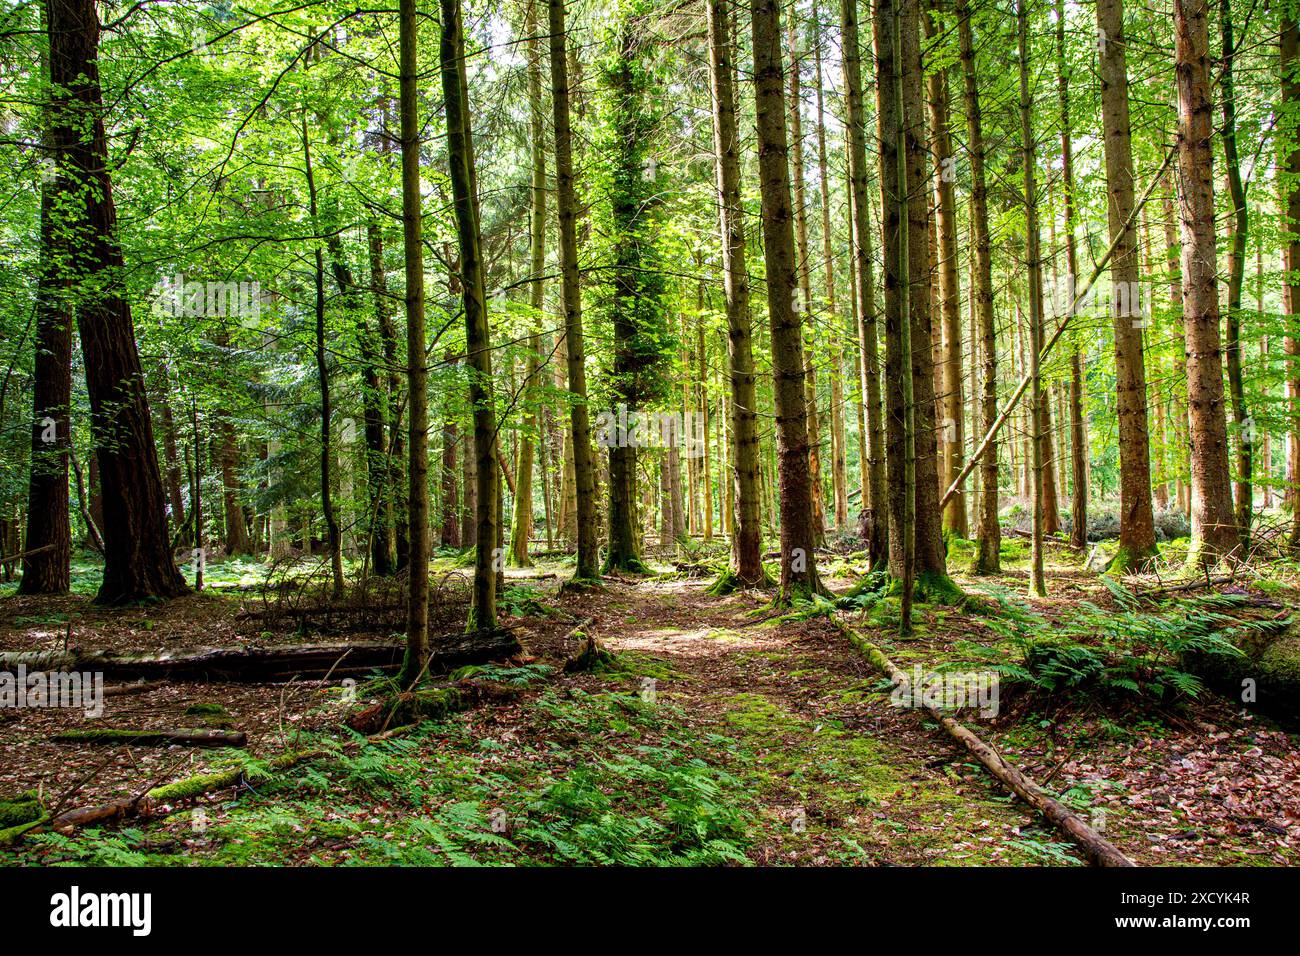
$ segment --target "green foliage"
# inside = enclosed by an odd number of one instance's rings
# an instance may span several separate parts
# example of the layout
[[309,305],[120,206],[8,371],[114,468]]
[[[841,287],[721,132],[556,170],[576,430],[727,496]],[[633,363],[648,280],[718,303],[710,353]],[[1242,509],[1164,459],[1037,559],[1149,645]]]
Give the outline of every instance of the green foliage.
[[989,592],[998,604],[998,613],[988,615],[985,622],[1019,654],[1010,660],[1002,649],[962,642],[957,649],[982,661],[1008,681],[1031,685],[1049,693],[1072,691],[1130,694],[1161,699],[1198,696],[1204,688],[1200,680],[1183,667],[1184,656],[1194,653],[1241,656],[1232,637],[1260,629],[1264,624],[1241,619],[1224,611],[1241,605],[1245,598],[1238,595],[1214,595],[1172,603],[1152,610],[1141,609],[1133,596],[1119,584],[1102,577],[1119,607],[1107,609],[1086,601],[1065,620],[1048,625],[1041,615],[996,591]]
[[819,594],[814,593],[806,597],[797,597],[792,602],[790,612],[779,618],[783,622],[791,622],[804,621],[817,618],[828,618],[832,616],[837,607],[837,603],[831,601]]
[[452,672],[448,679],[455,681],[472,678],[515,686],[524,687],[541,680],[552,673],[553,669],[550,665],[539,663],[530,663],[517,666],[505,666],[488,663],[481,665],[467,665]]
[[497,599],[498,611],[515,617],[548,617],[554,615],[554,610],[541,602],[541,591],[526,585],[513,585],[499,593]]

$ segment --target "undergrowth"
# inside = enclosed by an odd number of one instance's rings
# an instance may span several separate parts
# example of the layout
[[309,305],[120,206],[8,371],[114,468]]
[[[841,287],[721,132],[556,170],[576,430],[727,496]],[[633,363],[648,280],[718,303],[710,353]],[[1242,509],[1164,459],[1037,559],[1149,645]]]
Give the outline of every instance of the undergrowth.
[[998,608],[981,617],[1001,640],[994,646],[962,641],[955,646],[959,654],[975,659],[1009,683],[1025,685],[1047,693],[1075,691],[1091,695],[1134,695],[1167,702],[1180,696],[1197,697],[1205,689],[1200,679],[1183,666],[1188,654],[1241,656],[1233,638],[1276,622],[1255,622],[1227,613],[1248,601],[1246,595],[1218,594],[1172,602],[1149,609],[1141,607],[1133,595],[1118,584],[1103,578],[1118,607],[1111,608],[1084,601],[1064,620],[1049,621],[1039,613],[996,590],[988,589]]
[[[682,735],[683,714],[671,704],[624,692],[589,693],[547,690],[529,704],[543,731],[527,738],[479,736],[460,720],[422,727],[419,732],[332,755],[146,827],[32,835],[20,852],[33,862],[69,865],[240,865],[291,862],[343,865],[745,865],[754,804],[741,781],[706,758],[734,741]],[[525,668],[496,668],[492,680],[523,679]]]

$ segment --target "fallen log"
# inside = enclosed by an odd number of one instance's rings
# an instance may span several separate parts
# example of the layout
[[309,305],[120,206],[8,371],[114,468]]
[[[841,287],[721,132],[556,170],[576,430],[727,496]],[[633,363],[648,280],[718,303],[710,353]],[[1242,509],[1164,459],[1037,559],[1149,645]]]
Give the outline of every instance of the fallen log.
[[406,724],[439,719],[470,709],[482,703],[515,701],[523,692],[522,688],[493,681],[464,680],[453,684],[421,688],[417,690],[402,692],[354,713],[345,723],[354,730],[363,733],[372,733],[386,729],[392,723]]
[[187,728],[154,731],[123,728],[95,728],[84,730],[72,730],[57,734],[49,738],[54,742],[111,745],[122,744],[140,746],[160,746],[181,745],[199,747],[244,747],[248,741],[245,732],[213,729]]
[[[1115,867],[1130,867],[1135,865],[1131,860],[1072,811],[1046,793],[1014,766],[1007,762],[992,748],[950,715],[937,708],[922,703],[923,708],[935,720],[1003,784],[1060,829],[1083,850],[1090,860],[1097,865]],[[909,681],[906,673],[886,657],[875,644],[846,624],[832,617],[833,622],[865,657],[880,669],[898,686],[908,685]]]
[[4,555],[0,555],[0,565],[6,565],[18,562],[20,560],[52,550],[55,546],[53,543],[36,548]]
[[1123,583],[1128,584],[1134,588],[1134,596],[1140,600],[1148,600],[1170,594],[1233,583],[1236,579],[1236,575],[1221,575],[1212,577],[1202,577],[1171,585],[1167,585],[1144,589],[1140,588],[1141,579],[1124,579]]
[[103,697],[131,696],[149,693],[166,685],[166,681],[139,681],[139,682],[115,685],[105,687],[103,691]]
[[[265,779],[274,772],[286,770],[306,760],[328,756],[337,751],[326,748],[307,748],[283,753],[264,762],[254,761],[241,762],[220,770],[195,775],[152,788],[142,794],[119,798],[103,804],[69,810],[52,817],[47,812],[30,822],[0,830],[0,847],[14,843],[29,833],[50,830],[66,831],[76,828],[146,816],[164,816],[185,801],[238,785],[245,780]],[[471,708],[481,702],[510,700],[522,693],[522,689],[494,683],[463,681],[457,684],[400,695],[401,704],[414,707],[416,722],[346,742],[340,748],[351,752],[363,745],[389,739],[416,728],[421,721]],[[359,712],[350,723],[365,723],[355,718],[368,714],[371,707]]]
[[246,778],[254,779],[264,777],[277,770],[283,770],[311,757],[323,756],[329,752],[320,748],[290,751],[269,760],[260,769],[252,763],[242,763],[214,772],[196,775],[152,788],[142,795],[120,798],[100,805],[77,808],[7,831],[0,831],[0,846],[40,829],[67,830],[142,816],[166,815],[163,807],[237,785]]
[[[374,670],[394,670],[402,665],[406,645],[394,642],[358,642],[350,643],[181,648],[154,655],[74,648],[67,650],[0,653],[0,670],[53,671],[101,672],[114,679],[217,681],[267,683],[361,675]],[[431,641],[429,673],[447,672],[461,666],[505,659],[522,651],[512,631],[500,628],[442,636]]]

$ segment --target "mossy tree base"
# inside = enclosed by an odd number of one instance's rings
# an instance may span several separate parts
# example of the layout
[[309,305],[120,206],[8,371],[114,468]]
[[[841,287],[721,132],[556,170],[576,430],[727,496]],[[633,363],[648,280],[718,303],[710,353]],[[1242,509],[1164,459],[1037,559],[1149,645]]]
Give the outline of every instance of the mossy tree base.
[[1159,548],[1153,545],[1148,548],[1134,548],[1126,546],[1121,546],[1114,556],[1109,560],[1104,568],[1103,573],[1116,575],[1137,574],[1148,572],[1159,556]]
[[819,577],[815,577],[810,581],[797,581],[786,587],[777,586],[777,592],[769,606],[775,610],[787,610],[793,607],[798,601],[812,601],[816,596],[832,602],[837,599],[837,595],[824,585]]
[[628,557],[617,560],[612,558],[608,559],[602,568],[601,574],[610,574],[616,571],[634,575],[650,575],[654,571],[638,557]]
[[565,673],[590,672],[617,669],[617,656],[609,651],[593,636],[587,635],[582,638],[575,654],[566,660],[564,667]]
[[581,576],[575,575],[562,583],[558,590],[558,594],[583,594],[604,589],[604,581],[598,576]]
[[[913,592],[913,602],[953,607],[962,607],[968,598],[964,591],[946,574],[931,571],[918,573],[914,583]],[[896,596],[901,593],[902,579],[890,577],[887,596]]]
[[769,590],[775,587],[775,582],[765,569],[760,580],[756,582],[745,582],[733,568],[728,568],[722,572],[716,580],[705,589],[705,593],[714,596],[726,596],[745,589]]

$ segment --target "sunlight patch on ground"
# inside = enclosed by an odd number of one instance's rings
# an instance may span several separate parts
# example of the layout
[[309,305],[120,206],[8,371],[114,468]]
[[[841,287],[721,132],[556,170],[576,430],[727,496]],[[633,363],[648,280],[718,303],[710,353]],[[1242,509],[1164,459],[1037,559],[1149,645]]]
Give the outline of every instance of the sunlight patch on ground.
[[624,634],[610,636],[610,642],[617,650],[633,650],[695,657],[712,656],[720,650],[719,645],[726,645],[728,649],[759,646],[756,642],[728,630],[706,627],[693,630],[684,630],[673,628],[658,628],[637,630]]

